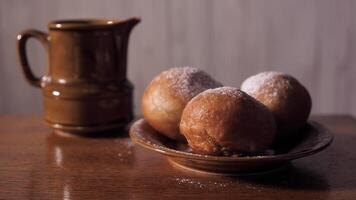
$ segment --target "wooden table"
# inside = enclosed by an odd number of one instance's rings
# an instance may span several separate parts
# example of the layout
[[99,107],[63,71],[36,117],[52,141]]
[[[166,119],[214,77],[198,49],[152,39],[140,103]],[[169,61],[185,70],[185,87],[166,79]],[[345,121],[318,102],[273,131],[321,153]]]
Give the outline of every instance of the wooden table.
[[39,117],[7,116],[0,117],[0,199],[156,199],[271,199],[356,199],[356,120],[349,116],[317,116],[312,118],[328,127],[335,136],[333,144],[324,151],[312,156],[295,161],[290,165],[281,170],[272,173],[252,176],[228,177],[206,175],[182,170],[171,166],[163,156],[134,145],[127,137],[99,139],[87,138],[64,138],[52,133]]

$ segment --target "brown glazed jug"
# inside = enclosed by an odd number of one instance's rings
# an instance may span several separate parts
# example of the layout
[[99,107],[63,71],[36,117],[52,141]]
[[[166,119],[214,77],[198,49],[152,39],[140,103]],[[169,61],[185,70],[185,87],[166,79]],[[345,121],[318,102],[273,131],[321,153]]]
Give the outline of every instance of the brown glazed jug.
[[[133,87],[126,76],[128,43],[131,30],[140,20],[135,17],[124,21],[103,19],[87,20],[66,20],[49,22],[49,34],[34,30],[26,30],[17,36],[19,57],[24,74],[28,82],[35,87],[42,88],[44,99],[44,120],[57,131],[78,134],[84,134],[99,135],[110,130],[126,126],[133,119]],[[46,49],[49,63],[45,74],[41,77],[36,77],[30,68],[26,53],[26,44],[29,38],[38,39]]]

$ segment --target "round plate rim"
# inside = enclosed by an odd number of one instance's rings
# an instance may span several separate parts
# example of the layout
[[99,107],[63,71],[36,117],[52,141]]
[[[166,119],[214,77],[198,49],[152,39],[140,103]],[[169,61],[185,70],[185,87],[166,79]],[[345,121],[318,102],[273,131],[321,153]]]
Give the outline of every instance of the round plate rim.
[[257,156],[233,157],[214,156],[208,155],[203,155],[186,152],[180,151],[163,146],[158,146],[141,139],[137,135],[137,130],[135,130],[140,123],[144,123],[146,121],[142,118],[133,123],[130,129],[129,134],[133,142],[141,146],[153,151],[160,153],[169,157],[181,158],[193,160],[213,161],[226,162],[239,162],[252,161],[250,162],[256,161],[260,162],[261,161],[283,161],[292,160],[304,157],[320,152],[331,144],[334,138],[332,134],[325,127],[319,123],[314,121],[308,121],[307,123],[321,132],[327,135],[328,137],[316,145],[316,147],[309,149],[305,151],[300,151],[291,153],[271,155]]

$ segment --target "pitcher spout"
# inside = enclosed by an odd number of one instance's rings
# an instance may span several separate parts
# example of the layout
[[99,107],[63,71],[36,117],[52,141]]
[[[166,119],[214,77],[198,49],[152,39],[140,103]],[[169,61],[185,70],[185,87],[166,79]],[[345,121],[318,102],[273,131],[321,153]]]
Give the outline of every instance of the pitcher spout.
[[134,28],[132,27],[134,27],[142,20],[139,18],[135,17],[133,18],[128,19],[121,21],[116,22],[112,25],[114,25],[115,29],[120,30],[125,30],[129,32]]

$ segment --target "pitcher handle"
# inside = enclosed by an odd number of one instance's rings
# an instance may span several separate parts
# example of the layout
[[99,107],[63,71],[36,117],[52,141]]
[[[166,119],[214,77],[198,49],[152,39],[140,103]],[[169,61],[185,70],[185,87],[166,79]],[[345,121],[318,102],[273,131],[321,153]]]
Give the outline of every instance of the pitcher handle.
[[48,54],[49,46],[48,34],[45,33],[37,30],[26,30],[19,34],[17,37],[18,42],[17,43],[17,47],[19,58],[22,68],[25,77],[30,84],[36,87],[41,87],[41,81],[42,77],[36,77],[32,71],[28,61],[26,49],[26,44],[29,38],[34,38],[38,40],[39,40],[41,44],[42,44]]

